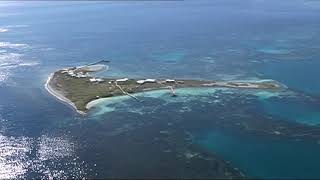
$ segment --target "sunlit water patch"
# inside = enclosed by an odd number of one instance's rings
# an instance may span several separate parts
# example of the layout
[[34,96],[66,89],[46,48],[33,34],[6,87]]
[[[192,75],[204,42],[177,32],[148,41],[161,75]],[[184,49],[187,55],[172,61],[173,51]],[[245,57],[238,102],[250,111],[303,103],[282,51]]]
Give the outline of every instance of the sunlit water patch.
[[[69,137],[60,136],[56,137],[52,137],[47,135],[43,135],[37,139],[38,148],[36,150],[36,156],[32,158],[31,163],[32,161],[32,166],[28,168],[32,171],[32,172],[42,174],[42,177],[51,178],[68,178],[66,177],[80,178],[85,175],[86,165],[84,161],[80,161],[76,155],[75,157],[76,146]],[[51,162],[57,162],[53,164]]]
[[62,137],[53,137],[55,138],[50,137],[46,136],[48,135],[44,135],[39,138],[39,145],[38,154],[39,158],[41,161],[50,160],[55,160],[60,158],[69,157],[73,155],[75,149],[74,145],[71,141],[66,138]]
[[31,174],[37,174],[44,178],[65,178],[69,177],[80,178],[84,176],[86,167],[85,162],[79,160],[75,155],[75,146],[68,138],[62,137],[52,137],[44,135],[37,139],[25,137],[10,137],[0,134],[0,179],[22,178],[27,177]]
[[28,154],[31,150],[32,146],[32,139],[24,137],[17,138],[4,136],[0,133],[0,179],[8,179],[21,177],[26,172],[30,162],[28,164]]

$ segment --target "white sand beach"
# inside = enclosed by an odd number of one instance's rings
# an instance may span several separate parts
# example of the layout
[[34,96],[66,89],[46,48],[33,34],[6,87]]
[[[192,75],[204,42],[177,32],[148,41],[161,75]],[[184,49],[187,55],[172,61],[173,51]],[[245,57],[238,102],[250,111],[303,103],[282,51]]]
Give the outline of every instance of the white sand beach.
[[78,110],[77,109],[75,105],[68,99],[61,94],[56,91],[54,91],[54,90],[49,84],[49,83],[52,78],[54,74],[52,73],[51,73],[48,78],[45,84],[45,89],[52,95],[62,102],[67,104],[69,105],[80,114],[82,115],[86,114],[85,112]]

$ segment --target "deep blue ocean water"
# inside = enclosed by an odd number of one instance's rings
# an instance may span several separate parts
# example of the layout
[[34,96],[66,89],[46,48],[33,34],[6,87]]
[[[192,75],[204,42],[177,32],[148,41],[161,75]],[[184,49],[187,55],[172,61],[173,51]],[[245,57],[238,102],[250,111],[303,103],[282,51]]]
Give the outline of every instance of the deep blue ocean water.
[[[206,151],[214,153],[250,177],[273,178],[320,178],[320,139],[301,138],[306,134],[316,137],[320,130],[320,83],[319,79],[320,55],[320,3],[316,1],[298,0],[269,1],[249,0],[240,1],[232,0],[185,0],[187,1],[151,2],[146,1],[100,2],[0,2],[0,178],[35,177],[55,177],[59,178],[74,177],[136,177],[165,174],[157,163],[163,152],[177,152],[177,156],[187,152],[174,146],[163,150],[159,149],[161,142],[155,141],[154,132],[158,132],[162,135],[174,131],[190,134],[193,145]],[[187,78],[200,79],[247,80],[273,79],[287,86],[285,90],[278,92],[219,89],[186,89],[177,91],[179,97],[171,98],[165,90],[141,94],[143,105],[125,97],[119,97],[100,103],[84,117],[79,115],[69,107],[50,96],[44,89],[44,84],[49,74],[62,67],[86,64],[101,59],[111,59],[110,70],[101,75],[117,77]],[[309,131],[303,134],[297,129],[292,130],[290,137],[270,135],[270,131],[260,134],[232,126],[242,124],[251,127],[255,122],[262,126],[275,120],[287,123],[286,127],[301,126]],[[140,134],[146,136],[140,140]],[[155,144],[156,149],[150,148]]]

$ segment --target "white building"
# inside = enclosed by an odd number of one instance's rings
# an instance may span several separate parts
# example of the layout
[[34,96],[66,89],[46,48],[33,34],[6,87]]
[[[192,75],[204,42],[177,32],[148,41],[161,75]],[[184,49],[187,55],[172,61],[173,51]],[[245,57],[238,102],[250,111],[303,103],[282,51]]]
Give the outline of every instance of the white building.
[[176,81],[173,79],[166,79],[165,81],[169,83],[174,83]]
[[100,78],[97,78],[96,81],[99,82],[104,82],[104,80]]
[[97,79],[95,78],[90,78],[89,81],[92,82],[97,82]]
[[140,80],[136,81],[138,84],[142,84],[145,83],[145,80]]
[[145,82],[151,83],[155,83],[156,81],[156,79],[146,79]]
[[121,79],[117,79],[116,82],[125,82],[129,80],[128,78],[125,78]]
[[141,80],[135,81],[139,84],[150,83],[155,83],[156,81],[156,79],[147,79],[143,80]]
[[91,82],[103,82],[106,81],[100,78],[92,78],[88,80]]

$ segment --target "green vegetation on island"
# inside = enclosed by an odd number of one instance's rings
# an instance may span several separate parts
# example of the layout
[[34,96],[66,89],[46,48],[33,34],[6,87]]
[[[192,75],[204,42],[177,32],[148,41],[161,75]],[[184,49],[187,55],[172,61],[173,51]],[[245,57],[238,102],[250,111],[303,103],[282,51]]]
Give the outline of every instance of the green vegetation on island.
[[47,90],[52,94],[61,100],[70,104],[82,114],[88,110],[86,106],[89,102],[97,99],[122,95],[127,95],[138,100],[134,95],[134,93],[162,89],[168,89],[168,93],[172,93],[172,96],[176,96],[175,90],[176,88],[199,87],[217,87],[240,88],[263,89],[272,89],[276,90],[282,87],[277,83],[272,81],[250,82],[221,81],[205,80],[185,80],[163,79],[131,79],[125,78],[121,79],[107,78],[95,78],[89,73],[100,71],[106,69],[107,66],[94,64],[96,65],[68,68],[54,72],[49,78],[46,85]]

